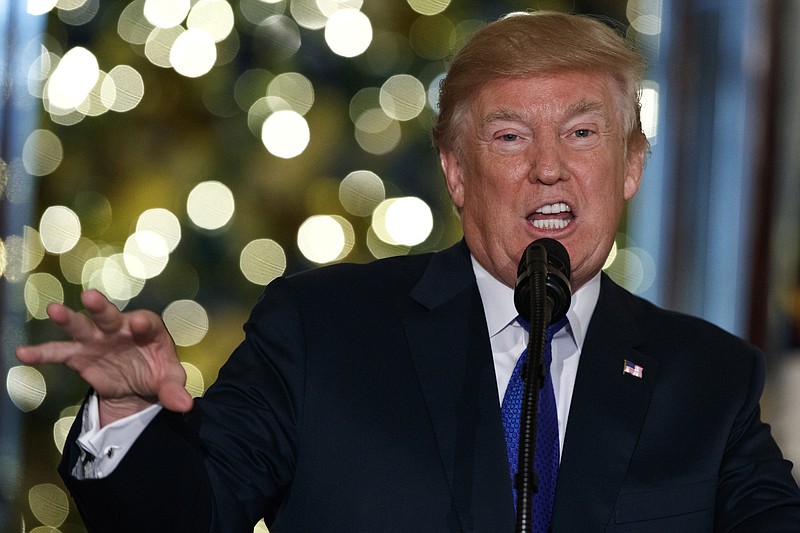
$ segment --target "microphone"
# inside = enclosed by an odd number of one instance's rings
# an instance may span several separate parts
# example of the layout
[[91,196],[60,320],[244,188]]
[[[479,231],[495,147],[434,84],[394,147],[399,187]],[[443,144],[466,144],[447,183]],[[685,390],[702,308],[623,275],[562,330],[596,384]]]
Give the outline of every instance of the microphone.
[[546,323],[555,323],[565,315],[571,302],[570,261],[568,253],[564,246],[558,241],[550,238],[541,238],[530,243],[522,255],[518,268],[518,276],[515,287],[514,296],[514,302],[517,310],[523,318],[529,319],[532,314],[532,302],[542,296],[531,294],[531,287],[538,285],[532,282],[533,278],[545,277],[545,287],[546,308]]
[[570,265],[568,253],[562,244],[553,239],[544,238],[531,242],[523,253],[519,264],[514,293],[514,302],[520,316],[531,323],[528,351],[529,357],[523,366],[522,375],[524,382],[520,415],[518,467],[514,482],[517,489],[516,533],[528,533],[532,532],[533,496],[538,490],[539,484],[538,474],[534,470],[538,416],[538,397],[545,380],[544,353],[545,348],[546,326],[559,320],[566,315],[571,300]]

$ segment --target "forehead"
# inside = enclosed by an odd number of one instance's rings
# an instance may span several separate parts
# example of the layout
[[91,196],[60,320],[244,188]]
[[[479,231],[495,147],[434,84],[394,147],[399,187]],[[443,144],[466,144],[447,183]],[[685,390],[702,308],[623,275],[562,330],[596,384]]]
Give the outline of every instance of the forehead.
[[532,118],[563,119],[582,114],[599,114],[609,121],[618,114],[613,111],[617,108],[615,95],[619,91],[610,75],[582,72],[571,72],[545,74],[516,78],[502,78],[493,80],[484,85],[474,98],[472,108],[473,117],[478,124],[496,119],[513,118]]

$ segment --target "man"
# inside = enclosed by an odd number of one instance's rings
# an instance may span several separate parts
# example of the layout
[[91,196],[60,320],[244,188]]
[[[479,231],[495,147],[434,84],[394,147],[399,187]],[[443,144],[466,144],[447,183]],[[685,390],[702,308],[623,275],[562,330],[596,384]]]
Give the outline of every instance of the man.
[[740,340],[700,320],[661,310],[621,289],[600,272],[611,246],[625,204],[639,189],[647,143],[640,126],[638,96],[643,62],[611,28],[586,17],[544,12],[508,16],[481,29],[456,56],[441,89],[440,114],[433,134],[450,194],[463,222],[464,241],[440,253],[383,260],[367,265],[338,265],[276,280],[265,291],[245,327],[246,336],[203,399],[192,404],[173,345],[157,315],[143,311],[121,314],[98,293],[86,292],[82,300],[95,322],[58,304],[49,309],[50,318],[75,339],[18,349],[22,362],[62,362],[85,378],[94,389],[69,438],[60,469],[91,531],[248,531],[263,516],[273,532],[330,531],[501,532],[514,528],[514,503],[499,406],[517,358],[527,342],[527,332],[517,325],[512,293],[520,256],[531,241],[546,236],[562,242],[571,257],[573,294],[568,327],[555,337],[551,370],[558,414],[560,461],[551,525],[553,532],[615,532],[800,531],[800,491],[758,411],[765,370],[760,354]]

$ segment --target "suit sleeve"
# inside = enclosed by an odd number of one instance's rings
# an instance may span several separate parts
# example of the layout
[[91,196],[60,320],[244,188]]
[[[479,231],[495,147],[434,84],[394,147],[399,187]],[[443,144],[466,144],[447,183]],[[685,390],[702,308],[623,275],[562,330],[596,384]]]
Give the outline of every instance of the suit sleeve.
[[70,431],[59,468],[59,472],[70,491],[89,533],[114,531],[122,533],[149,531],[200,532],[208,531],[211,518],[211,493],[207,475],[203,467],[203,455],[195,439],[191,437],[191,423],[186,422],[194,416],[162,411],[139,437],[118,467],[107,478],[78,480],[71,475],[73,467],[80,458],[80,453],[76,440],[80,431],[81,411]]
[[755,353],[750,390],[733,426],[722,461],[717,496],[715,530],[730,532],[790,533],[800,531],[800,497],[797,485],[792,475],[792,464],[785,459],[771,435],[769,426],[761,420],[759,403],[765,380],[765,363],[761,353]]
[[80,454],[75,441],[80,427],[73,427],[59,469],[90,532],[134,532],[151,531],[204,532],[208,531],[251,532],[258,519],[265,517],[269,523],[275,515],[291,483],[295,464],[296,442],[302,404],[304,361],[304,345],[299,310],[285,288],[285,280],[279,279],[268,287],[254,308],[245,327],[245,338],[220,371],[218,379],[188,415],[162,411],[143,432],[114,472],[105,479],[79,481],[69,475]]

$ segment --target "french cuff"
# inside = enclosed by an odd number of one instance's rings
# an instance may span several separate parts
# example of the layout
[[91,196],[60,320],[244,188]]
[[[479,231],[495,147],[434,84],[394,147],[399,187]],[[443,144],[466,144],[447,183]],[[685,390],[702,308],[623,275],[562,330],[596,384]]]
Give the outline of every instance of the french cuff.
[[135,441],[162,408],[161,404],[155,404],[139,412],[109,424],[101,428],[99,421],[99,410],[97,394],[93,393],[89,398],[83,412],[82,425],[82,430],[77,439],[77,443],[80,449],[80,459],[73,468],[72,475],[79,480],[88,479],[101,479],[111,474],[124,457]]

